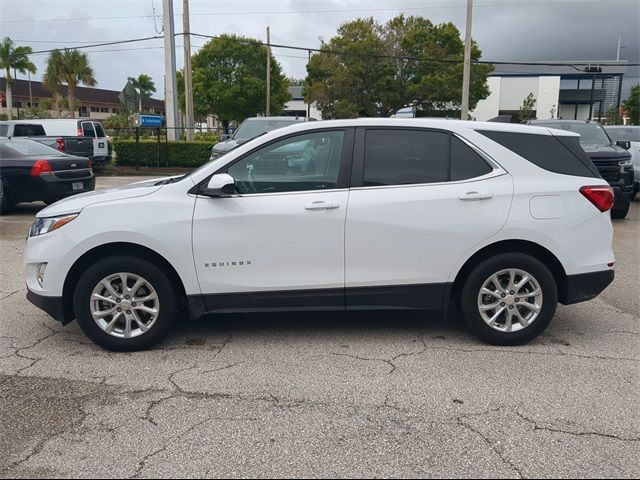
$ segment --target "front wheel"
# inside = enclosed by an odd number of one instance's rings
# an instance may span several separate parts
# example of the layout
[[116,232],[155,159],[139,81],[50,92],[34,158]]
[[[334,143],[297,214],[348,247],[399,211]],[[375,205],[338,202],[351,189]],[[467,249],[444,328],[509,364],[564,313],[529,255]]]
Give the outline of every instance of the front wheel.
[[469,275],[463,287],[461,295],[461,306],[465,320],[474,334],[489,343],[496,345],[519,345],[530,341],[542,333],[553,319],[558,304],[558,293],[555,279],[547,267],[539,260],[526,254],[514,253],[506,253],[494,256],[480,263]]
[[167,333],[176,315],[176,297],[173,285],[164,272],[152,263],[140,258],[127,256],[118,256],[99,260],[86,270],[78,281],[73,300],[76,317],[83,332],[96,343],[106,349],[118,351],[133,351],[147,349],[159,342]]

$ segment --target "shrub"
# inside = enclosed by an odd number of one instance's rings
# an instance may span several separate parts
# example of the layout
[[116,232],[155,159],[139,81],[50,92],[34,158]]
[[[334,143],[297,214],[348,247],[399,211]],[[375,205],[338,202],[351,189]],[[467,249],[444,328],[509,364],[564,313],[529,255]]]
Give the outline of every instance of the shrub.
[[[161,140],[158,153],[158,144],[156,140],[141,140],[139,147],[139,165],[151,167],[160,166],[195,168],[209,161],[212,146],[215,142],[195,142],[178,141],[166,142]],[[136,141],[129,139],[113,139],[112,143],[118,165],[131,166],[136,166]]]

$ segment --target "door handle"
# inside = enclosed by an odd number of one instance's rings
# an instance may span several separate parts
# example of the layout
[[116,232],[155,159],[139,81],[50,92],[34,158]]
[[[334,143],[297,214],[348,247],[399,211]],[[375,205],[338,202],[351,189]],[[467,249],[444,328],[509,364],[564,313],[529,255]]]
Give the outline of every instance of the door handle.
[[464,201],[479,200],[485,200],[493,198],[493,194],[491,193],[483,193],[475,191],[471,191],[461,195],[459,199]]
[[335,209],[339,208],[339,204],[335,203],[330,203],[323,201],[316,201],[312,203],[305,205],[305,209],[308,210],[326,210]]

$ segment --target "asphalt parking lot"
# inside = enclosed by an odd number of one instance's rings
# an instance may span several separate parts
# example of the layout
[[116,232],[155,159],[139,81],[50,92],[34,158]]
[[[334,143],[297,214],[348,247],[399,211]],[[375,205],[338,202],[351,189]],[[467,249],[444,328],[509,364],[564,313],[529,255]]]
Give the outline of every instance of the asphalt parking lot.
[[[344,314],[329,313],[228,315],[206,322],[179,325],[159,347],[147,352],[116,354],[99,349],[84,337],[75,323],[62,327],[26,301],[21,261],[25,234],[41,204],[21,205],[15,212],[0,219],[0,257],[2,268],[0,291],[0,475],[4,477],[454,477],[639,477],[640,469],[640,203],[635,201],[627,219],[615,222],[616,281],[597,300],[568,307],[561,306],[547,333],[525,347],[491,347],[470,336],[461,320],[395,312]],[[99,188],[137,179],[100,177]]]

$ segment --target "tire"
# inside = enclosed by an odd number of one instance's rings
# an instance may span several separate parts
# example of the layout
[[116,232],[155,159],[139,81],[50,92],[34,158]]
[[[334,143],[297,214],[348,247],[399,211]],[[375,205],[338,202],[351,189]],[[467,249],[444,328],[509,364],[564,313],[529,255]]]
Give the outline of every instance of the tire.
[[[540,260],[522,253],[507,253],[496,255],[482,262],[471,272],[462,288],[460,304],[465,320],[472,332],[481,339],[493,345],[507,346],[524,344],[539,336],[551,322],[555,314],[558,301],[558,290],[555,279],[550,271]],[[497,278],[503,288],[507,287],[511,271],[516,272],[515,279],[516,286],[523,278],[524,273],[533,279],[521,285],[520,296],[516,287],[504,293],[496,287],[491,277],[499,273]],[[497,305],[495,309],[486,309],[483,314],[480,309],[481,302],[486,307]],[[495,292],[490,294],[484,294],[480,297],[482,287]],[[512,327],[508,328],[508,316],[512,316]],[[539,290],[542,295],[528,296]],[[535,305],[540,306],[535,317]],[[494,326],[490,326],[489,321],[495,319]],[[511,295],[509,291],[514,291],[517,295]],[[521,323],[516,314],[523,318]],[[527,303],[532,307],[526,307]]]
[[4,184],[0,177],[0,215],[4,215],[8,213],[11,209],[12,205]]
[[[73,297],[74,312],[82,331],[97,344],[106,349],[116,351],[135,351],[147,349],[155,345],[164,338],[176,317],[177,311],[177,302],[174,285],[162,270],[147,260],[130,256],[117,256],[99,260],[87,269],[78,280]],[[135,291],[123,292],[122,285],[122,277],[118,274],[123,274],[128,288],[133,289],[138,281],[143,281]],[[157,298],[135,303],[136,297],[152,298],[154,292]],[[93,294],[97,291],[104,298],[110,301],[95,300]],[[93,311],[102,313],[94,320]],[[113,311],[111,315],[104,315],[104,311]],[[111,291],[107,288],[106,283],[110,283]],[[135,320],[134,316],[141,320],[141,324]],[[157,315],[150,314],[155,308]],[[130,326],[128,333],[126,328],[127,322]],[[130,298],[124,298],[128,292]],[[145,332],[143,327],[148,328]]]
[[630,207],[630,200],[625,200],[620,204],[616,203],[611,211],[611,217],[614,219],[624,219],[627,215],[629,211]]

